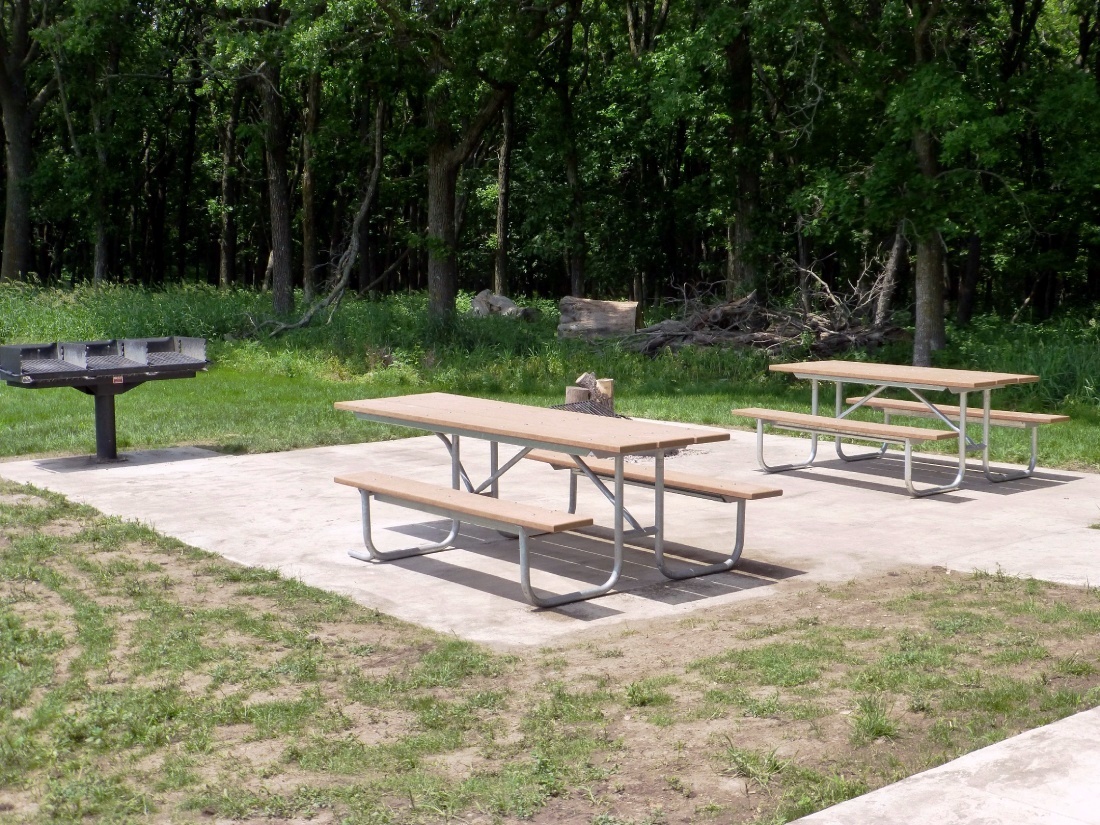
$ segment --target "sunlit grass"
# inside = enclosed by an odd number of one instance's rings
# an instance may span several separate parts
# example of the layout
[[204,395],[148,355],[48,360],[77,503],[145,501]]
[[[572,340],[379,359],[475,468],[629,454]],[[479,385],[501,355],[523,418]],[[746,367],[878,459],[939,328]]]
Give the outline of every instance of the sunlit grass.
[[[0,343],[94,339],[175,334],[206,337],[213,366],[194,380],[154,381],[118,398],[118,437],[121,450],[191,444],[232,452],[260,452],[392,438],[409,433],[361,422],[331,408],[334,401],[426,391],[447,391],[546,406],[563,401],[564,387],[586,370],[616,379],[617,409],[631,416],[746,428],[753,422],[729,416],[733,407],[752,406],[809,411],[809,387],[803,382],[767,372],[768,357],[758,351],[690,348],[649,358],[622,349],[614,342],[587,343],[556,338],[556,305],[547,300],[533,301],[543,313],[536,322],[463,317],[470,295],[459,296],[459,316],[445,328],[428,323],[424,294],[397,294],[380,301],[345,299],[333,317],[275,339],[264,338],[255,326],[268,312],[269,296],[238,290],[223,292],[197,285],[154,292],[120,285],[104,289],[42,290],[14,284],[0,287]],[[936,354],[941,365],[1040,374],[1043,381],[996,392],[997,407],[1069,413],[1072,422],[1043,428],[1039,438],[1042,467],[1100,468],[1100,329],[1074,318],[1031,328],[983,318],[965,330],[951,330],[948,349]],[[2,389],[0,456],[91,453],[95,448],[91,398],[69,389],[26,391]],[[1026,463],[1029,447],[1027,431],[998,428],[992,436],[995,461]],[[875,359],[904,363],[910,356],[903,346],[893,345],[874,354]],[[773,354],[777,360],[799,360],[806,354],[795,350]],[[950,444],[927,448],[950,453]],[[855,352],[846,356],[865,360],[869,355]]]

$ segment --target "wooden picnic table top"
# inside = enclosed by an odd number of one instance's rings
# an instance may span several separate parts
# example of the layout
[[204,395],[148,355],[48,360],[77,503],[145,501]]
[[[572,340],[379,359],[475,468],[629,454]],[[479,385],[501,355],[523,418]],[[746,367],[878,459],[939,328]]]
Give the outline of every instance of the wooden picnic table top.
[[614,418],[438,392],[383,398],[336,402],[335,409],[350,411],[365,419],[408,426],[435,432],[455,432],[508,443],[554,447],[567,451],[583,450],[610,455],[640,453],[727,440],[731,437],[728,431],[717,428]]
[[947,390],[962,391],[992,389],[1017,384],[1038,382],[1040,376],[980,371],[832,360],[769,365],[769,369],[776,372],[793,373],[800,377],[870,384],[894,384],[942,388]]

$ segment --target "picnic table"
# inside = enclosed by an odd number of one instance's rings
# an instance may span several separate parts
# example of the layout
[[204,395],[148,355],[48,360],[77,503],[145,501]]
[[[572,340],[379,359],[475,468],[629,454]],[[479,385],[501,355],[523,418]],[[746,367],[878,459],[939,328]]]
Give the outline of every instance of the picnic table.
[[[838,456],[848,462],[882,457],[891,443],[904,445],[904,477],[907,490],[914,496],[927,496],[959,489],[965,477],[967,455],[980,451],[984,475],[993,483],[1032,476],[1037,462],[1037,427],[1069,420],[1067,416],[991,409],[991,391],[1018,384],[1038,382],[1040,376],[981,371],[842,361],[821,361],[770,365],[771,371],[788,373],[812,383],[811,414],[755,408],[734,409],[733,414],[757,419],[757,463],[768,473],[809,467],[816,460],[818,436],[834,437]],[[912,444],[941,441],[957,441],[958,461],[956,477],[947,484],[917,490],[912,479]],[[1031,454],[1028,469],[1011,473],[997,473],[990,468],[990,426],[1025,428],[1030,430]],[[808,432],[811,438],[810,452],[806,461],[770,467],[764,460],[763,429],[765,424],[781,429]],[[823,381],[835,383],[834,416],[820,415],[819,384]],[[845,454],[842,444],[843,438],[882,442],[878,450],[855,455]],[[891,423],[891,415],[935,419],[943,428],[914,427]],[[881,411],[885,417],[883,423],[854,420],[849,415],[864,407]],[[958,396],[958,405],[949,405],[928,399],[927,392],[947,392]],[[890,388],[905,390],[915,400],[882,398],[880,394]],[[873,387],[868,393],[845,398],[845,384]],[[982,437],[979,443],[967,433],[967,424],[971,421],[981,423]],[[967,407],[970,394],[981,393],[982,407]]]
[[[779,489],[664,472],[666,452],[694,445],[729,440],[729,432],[722,429],[605,417],[445,393],[427,393],[335,403],[335,408],[352,412],[362,420],[414,428],[436,434],[448,451],[451,469],[450,489],[415,480],[371,472],[338,477],[337,482],[360,489],[366,552],[352,551],[351,556],[367,561],[402,558],[451,548],[463,521],[518,534],[521,589],[530,603],[543,608],[605,594],[616,585],[622,568],[624,543],[628,536],[652,535],[657,568],[669,578],[686,578],[731,569],[739,558],[744,536],[744,502],[780,494]],[[528,537],[531,533],[568,531],[591,525],[594,519],[576,515],[575,481],[580,475],[592,482],[612,506],[614,532],[613,565],[606,582],[590,589],[549,597],[536,595],[530,584]],[[664,557],[664,499],[666,491],[738,503],[737,531],[734,550],[723,563],[672,570]],[[370,498],[451,518],[451,529],[444,541],[402,550],[378,550],[370,534]],[[499,499],[501,478],[524,458],[571,470],[569,511],[562,512]],[[626,485],[647,486],[654,491],[654,525],[644,528],[625,507]],[[462,461],[461,444],[465,437],[489,443],[489,476],[475,483]],[[653,468],[625,467],[626,456],[653,456]],[[501,444],[518,448],[502,464],[500,454]],[[628,535],[625,522],[633,528]]]

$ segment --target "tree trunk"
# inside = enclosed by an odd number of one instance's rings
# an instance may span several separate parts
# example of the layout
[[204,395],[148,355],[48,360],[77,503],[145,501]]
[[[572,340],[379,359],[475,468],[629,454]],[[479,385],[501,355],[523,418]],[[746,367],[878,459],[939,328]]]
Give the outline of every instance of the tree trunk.
[[584,192],[580,169],[573,105],[573,95],[570,67],[573,45],[573,26],[570,22],[564,27],[558,51],[557,74],[553,82],[553,88],[559,104],[563,146],[563,167],[570,194],[569,216],[565,234],[566,256],[570,294],[577,298],[584,298],[587,250],[584,210]]
[[[918,227],[915,280],[915,322],[913,364],[919,366],[930,366],[931,353],[945,347],[943,249],[938,227],[934,226]],[[940,9],[940,0],[928,0],[917,4],[921,15],[914,31],[915,63],[919,65],[930,63],[935,57],[931,37],[931,26]],[[913,146],[919,170],[933,192],[939,172],[934,136],[924,128],[917,128],[914,133]]]
[[181,282],[185,280],[189,258],[188,244],[190,239],[190,215],[191,191],[193,187],[197,135],[199,102],[197,92],[201,79],[202,66],[198,60],[193,60],[187,96],[188,100],[188,118],[184,146],[182,169],[182,180],[179,198],[177,218],[178,243],[177,264],[177,279]]
[[235,84],[230,107],[229,118],[223,134],[223,163],[221,183],[221,197],[222,203],[219,245],[219,269],[218,280],[219,288],[226,289],[236,281],[237,232],[236,223],[237,187],[237,133],[243,96],[243,85],[239,82]]
[[493,91],[456,139],[450,122],[440,109],[445,102],[430,100],[426,107],[428,130],[432,136],[428,151],[428,310],[431,317],[438,321],[454,316],[457,287],[456,231],[455,216],[456,194],[458,173],[463,163],[471,156],[484,132],[512,95],[512,88],[498,88]]
[[514,139],[513,132],[513,102],[511,98],[502,109],[502,135],[498,161],[498,199],[496,224],[497,244],[494,269],[494,294],[507,295],[509,291],[508,274],[509,252],[509,234],[508,219],[510,188],[511,158]]
[[1087,246],[1086,269],[1086,287],[1089,300],[1094,301],[1100,300],[1100,244],[1093,242]]
[[47,24],[47,8],[34,7],[29,0],[8,0],[4,5],[0,24],[0,107],[5,139],[5,187],[6,203],[2,259],[0,263],[0,282],[26,278],[34,265],[31,226],[29,182],[33,171],[33,156],[32,132],[35,120],[49,98],[57,88],[57,77],[52,79],[32,97],[27,87],[27,72],[39,53],[40,43],[33,34]]
[[[927,366],[931,365],[931,353],[943,348],[946,342],[943,299],[944,295],[944,263],[942,243],[938,228],[922,228],[916,247],[915,302],[914,365]],[[939,172],[932,134],[919,128],[914,137],[914,148],[922,175],[929,180],[934,180]]]
[[[753,71],[749,26],[746,22],[725,49],[729,92],[728,102],[730,118],[728,133],[731,147],[735,152],[733,161],[735,186],[734,201],[735,210],[730,251],[727,260],[726,297],[730,299],[752,288],[757,278],[757,273],[751,250],[754,235],[753,230],[759,186],[759,174],[752,145]],[[744,12],[744,3],[738,3],[739,9]]]
[[95,241],[93,271],[93,286],[100,287],[106,282],[108,274],[109,242],[106,224],[103,215],[105,207],[100,196],[97,205],[97,217],[95,223]]
[[108,145],[114,121],[112,82],[118,75],[121,56],[121,43],[116,39],[112,39],[109,48],[101,99],[92,104],[92,122],[99,176],[94,188],[96,209],[95,228],[95,243],[93,273],[93,284],[98,287],[105,283],[109,275],[111,249],[108,216],[109,206],[114,197],[114,192],[110,189],[110,161]]
[[879,291],[877,297],[873,322],[875,326],[882,326],[889,320],[891,303],[896,290],[903,261],[908,253],[908,245],[903,232],[903,223],[899,222],[895,235],[890,254],[883,273]]
[[0,265],[0,281],[24,280],[30,271],[32,260],[32,247],[30,211],[30,196],[27,188],[32,174],[32,146],[31,141],[32,119],[23,96],[3,94],[0,100],[3,106],[3,118],[6,143],[5,163],[6,177],[6,204],[2,261]]
[[975,308],[980,271],[981,257],[981,238],[979,234],[973,232],[968,240],[967,256],[964,270],[960,283],[956,316],[956,321],[959,326],[966,326],[972,318]]
[[457,287],[456,230],[454,221],[457,180],[459,165],[451,162],[449,146],[436,143],[430,147],[428,158],[428,233],[429,241],[428,274],[429,314],[436,319],[443,319],[454,314]]
[[260,86],[263,103],[265,144],[266,151],[271,243],[270,273],[273,297],[273,307],[276,314],[285,315],[293,310],[291,238],[291,213],[287,164],[287,145],[284,110],[280,88],[280,69],[268,62],[260,69]]
[[[375,251],[370,244],[370,221],[363,220],[359,227],[358,247],[359,251],[357,292],[362,294],[375,279]],[[360,102],[358,119],[359,123],[358,131],[360,144],[364,146],[368,144],[371,138],[374,115],[369,93],[364,89]],[[365,186],[369,180],[369,170],[363,169],[362,177]]]
[[914,339],[913,362],[914,366],[931,366],[931,353],[942,348],[945,342],[943,303],[944,291],[942,242],[937,230],[917,240],[916,248],[915,297],[916,315]]
[[303,133],[302,158],[302,231],[303,299],[307,304],[312,302],[315,291],[316,261],[317,255],[315,201],[314,156],[313,143],[319,118],[321,91],[321,74],[315,70],[309,76],[306,98],[306,115]]

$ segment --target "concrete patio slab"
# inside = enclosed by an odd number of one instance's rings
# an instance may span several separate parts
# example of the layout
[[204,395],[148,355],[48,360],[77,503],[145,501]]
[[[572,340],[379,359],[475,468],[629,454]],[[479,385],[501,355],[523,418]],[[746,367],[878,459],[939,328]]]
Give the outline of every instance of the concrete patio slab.
[[[109,514],[146,523],[162,532],[244,564],[272,567],[310,584],[330,589],[400,618],[498,648],[545,644],[610,624],[668,616],[767,595],[790,582],[846,580],[906,563],[937,565],[962,571],[981,569],[1075,584],[1100,581],[1100,533],[1090,528],[1100,503],[1100,477],[1083,473],[1040,471],[1035,478],[993,485],[975,472],[960,491],[923,499],[909,499],[902,484],[900,458],[849,464],[834,459],[809,470],[766,476],[756,470],[753,434],[735,430],[729,442],[690,448],[669,459],[669,468],[782,486],[785,496],[749,503],[746,551],[737,571],[681,582],[666,581],[652,566],[652,554],[642,546],[628,548],[620,589],[604,598],[547,611],[531,609],[520,595],[515,542],[491,530],[465,529],[455,550],[388,563],[362,563],[346,553],[361,544],[359,501],[355,491],[333,483],[333,476],[366,468],[447,484],[450,466],[441,443],[433,437],[255,455],[224,455],[194,447],[136,452],[117,464],[97,464],[85,457],[0,462],[0,476],[59,492]],[[534,586],[553,593],[602,582],[610,565],[610,507],[590,485],[581,485],[579,512],[595,516],[598,527],[581,534],[541,536],[534,540]],[[721,559],[731,539],[735,508],[683,496],[669,496],[666,520],[674,554],[707,562]],[[539,463],[522,461],[505,477],[501,495],[564,510],[568,476]],[[384,550],[445,536],[446,521],[394,506],[375,505],[376,539]],[[918,463],[917,482],[932,483],[954,472],[949,460],[927,458]],[[776,461],[804,453],[805,439],[774,438],[768,446]],[[630,488],[627,503],[644,524],[652,513],[652,494]],[[473,473],[487,470],[488,449],[467,440],[463,455]]]
[[1097,782],[1100,765],[1100,709],[1089,710],[974,752],[951,762],[799,820],[808,825],[908,825],[915,822],[933,822],[939,825],[1061,825],[1100,824],[1100,787]]

